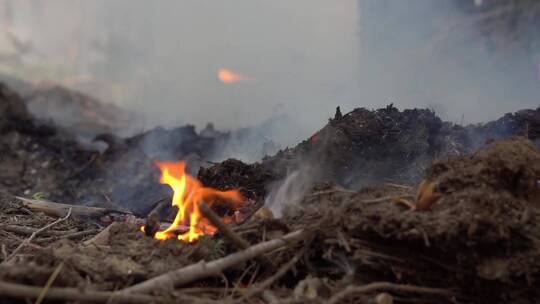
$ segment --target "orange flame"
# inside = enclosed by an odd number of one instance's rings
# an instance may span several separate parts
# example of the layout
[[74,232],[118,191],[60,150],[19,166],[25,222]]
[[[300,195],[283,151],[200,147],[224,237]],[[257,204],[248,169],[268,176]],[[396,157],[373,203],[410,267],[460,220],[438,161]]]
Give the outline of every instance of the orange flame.
[[[212,235],[216,232],[216,228],[205,218],[200,216],[199,203],[202,201],[211,207],[217,199],[221,199],[226,200],[232,203],[235,210],[243,200],[242,195],[237,190],[223,191],[211,188],[204,187],[197,179],[185,173],[186,164],[182,161],[176,162],[165,162],[157,161],[156,163],[161,171],[160,183],[169,185],[173,191],[172,205],[178,208],[178,212],[172,224],[167,229],[157,232],[154,237],[160,240],[168,239],[175,236],[175,232],[179,226],[189,226],[189,231],[178,236],[178,239],[190,243],[194,242],[202,235]],[[222,219],[227,223],[232,219],[226,216]],[[145,230],[143,225],[140,230]]]
[[242,81],[249,80],[249,78],[245,76],[227,69],[222,68],[218,70],[218,77],[220,81],[226,84],[230,84],[235,83]]

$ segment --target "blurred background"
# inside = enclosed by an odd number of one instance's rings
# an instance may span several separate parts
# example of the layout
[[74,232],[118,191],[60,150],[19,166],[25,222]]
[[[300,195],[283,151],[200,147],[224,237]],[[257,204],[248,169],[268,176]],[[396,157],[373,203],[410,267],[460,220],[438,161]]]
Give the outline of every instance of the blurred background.
[[[494,119],[506,112],[539,106],[540,101],[540,4],[534,0],[462,0],[407,0],[246,0],[224,1],[196,0],[167,1],[123,0],[61,0],[51,1],[29,0],[0,0],[0,72],[5,81],[20,85],[22,91],[56,84],[85,93],[134,115],[121,117],[132,133],[158,126],[175,126],[190,123],[201,129],[210,121],[219,130],[264,126],[272,140],[283,146],[295,144],[320,128],[339,104],[345,112],[357,107],[377,108],[393,102],[398,108],[429,107],[444,119],[458,123],[473,123]],[[63,115],[64,119],[78,120],[76,112],[67,112],[65,106],[33,108],[45,116]]]

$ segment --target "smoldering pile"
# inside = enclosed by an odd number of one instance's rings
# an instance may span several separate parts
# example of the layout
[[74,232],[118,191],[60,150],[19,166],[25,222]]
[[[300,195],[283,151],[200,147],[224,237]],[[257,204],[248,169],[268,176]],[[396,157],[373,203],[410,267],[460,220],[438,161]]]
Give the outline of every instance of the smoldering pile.
[[346,188],[357,189],[369,185],[392,182],[411,184],[418,183],[433,161],[451,156],[468,154],[492,141],[517,135],[524,136],[540,144],[540,107],[535,110],[523,110],[512,114],[508,114],[498,120],[484,124],[463,126],[443,121],[430,110],[417,109],[400,111],[391,105],[385,108],[372,111],[362,108],[356,109],[343,116],[338,108],[334,118],[324,127],[312,136],[295,147],[279,151],[276,155],[264,158],[261,162],[250,165],[231,159],[214,166],[200,170],[199,177],[205,184],[219,188],[228,187],[240,187],[260,198],[265,197],[275,184],[279,184],[288,174],[308,167],[313,182],[334,182]]
[[[155,160],[183,160],[188,162],[190,171],[194,174],[200,166],[208,166],[223,154],[215,151],[228,151],[238,144],[240,149],[248,142],[259,142],[260,146],[257,153],[270,153],[277,149],[277,145],[268,139],[253,141],[251,137],[262,134],[262,128],[239,130],[233,133],[216,131],[211,123],[198,133],[192,125],[168,129],[158,127],[126,138],[119,136],[128,129],[126,120],[134,119],[133,115],[103,104],[91,97],[58,86],[42,87],[32,90],[28,86],[17,90],[24,93],[24,98],[2,84],[1,89],[2,117],[2,152],[4,156],[0,164],[1,186],[13,194],[29,196],[40,195],[55,201],[69,201],[81,204],[112,207],[112,201],[117,208],[129,208],[133,212],[145,214],[153,207],[151,203],[168,194],[168,189],[157,184],[159,173],[154,163]],[[70,119],[63,119],[67,115],[53,115],[61,108],[69,108]],[[243,143],[239,137],[250,138]],[[121,121],[114,118],[120,115]]]
[[[53,125],[43,129],[25,109],[20,98],[4,87],[0,105],[4,109],[1,123],[3,151],[12,151],[0,160],[3,169],[17,163],[20,169],[1,170],[12,174],[2,176],[1,216],[0,239],[3,254],[0,266],[0,293],[8,301],[38,298],[42,292],[46,299],[70,302],[176,302],[353,303],[423,302],[428,303],[534,303],[538,296],[538,247],[540,192],[540,152],[533,142],[540,134],[540,109],[520,111],[484,125],[462,127],[443,122],[429,110],[406,110],[402,112],[391,106],[375,111],[357,109],[344,115],[338,111],[325,127],[296,147],[283,150],[252,165],[231,159],[199,170],[199,178],[205,185],[225,190],[238,187],[246,197],[260,204],[286,184],[294,185],[304,179],[309,179],[296,203],[285,206],[283,218],[275,219],[266,212],[245,213],[245,221],[229,224],[230,231],[204,237],[194,244],[186,244],[174,239],[161,241],[145,236],[133,222],[134,215],[118,206],[116,199],[128,197],[142,205],[123,203],[123,207],[136,207],[142,215],[155,199],[166,192],[157,182],[157,172],[151,159],[138,143],[145,136],[126,139],[101,135],[110,144],[105,152],[88,151]],[[14,198],[30,189],[29,195],[47,191],[51,200],[72,204],[81,198],[108,197],[111,203],[104,208],[86,209],[86,217],[73,205],[56,216],[44,215],[35,208],[42,198],[36,194],[32,200]],[[409,211],[397,201],[415,201],[416,185],[422,180],[431,187],[428,194],[437,198],[428,210]],[[117,222],[104,229],[103,216],[115,218]],[[186,158],[185,148],[179,148],[178,158]],[[232,235],[245,240],[243,246]],[[513,135],[520,136],[505,140],[498,139]],[[55,226],[40,230],[56,220]],[[118,179],[119,172],[126,172],[123,179]]]

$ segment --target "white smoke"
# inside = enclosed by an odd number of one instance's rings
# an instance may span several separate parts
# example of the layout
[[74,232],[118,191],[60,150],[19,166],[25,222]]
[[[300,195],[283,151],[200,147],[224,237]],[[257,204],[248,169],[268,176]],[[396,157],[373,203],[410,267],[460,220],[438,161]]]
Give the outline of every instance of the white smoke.
[[299,203],[300,201],[312,186],[315,179],[315,175],[312,168],[306,166],[288,174],[283,180],[276,183],[271,189],[265,200],[265,206],[269,208],[277,218],[281,217],[283,214],[284,207],[288,205],[293,205]]
[[[190,123],[201,129],[210,121],[221,131],[257,125],[271,117],[287,115],[296,123],[271,139],[284,147],[293,145],[319,128],[338,105],[346,112],[356,107],[377,108],[392,102],[400,108],[431,107],[446,120],[466,123],[492,120],[504,113],[537,106],[540,93],[538,70],[540,54],[536,48],[536,59],[527,51],[516,49],[495,50],[478,34],[476,24],[456,21],[468,20],[464,11],[481,11],[490,1],[418,0],[403,1],[393,0],[246,0],[224,1],[202,0],[164,1],[129,0],[58,0],[50,3],[39,0],[0,0],[0,71],[37,79],[54,80],[145,115],[145,130],[158,125],[171,127]],[[217,73],[223,67],[247,76],[251,80],[233,84],[219,82]],[[249,159],[258,154],[246,150],[242,158]],[[539,40],[525,35],[520,39]]]

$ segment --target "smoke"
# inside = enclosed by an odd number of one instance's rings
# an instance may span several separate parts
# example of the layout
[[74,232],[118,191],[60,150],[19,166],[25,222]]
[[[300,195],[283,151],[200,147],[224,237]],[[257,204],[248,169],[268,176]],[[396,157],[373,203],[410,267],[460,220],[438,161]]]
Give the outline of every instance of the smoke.
[[[511,47],[502,50],[484,39],[475,22],[458,23],[489,1],[420,0],[403,1],[391,0],[295,0],[246,0],[224,1],[198,0],[170,1],[120,0],[59,0],[45,5],[41,0],[0,0],[0,17],[4,32],[0,34],[0,58],[10,58],[0,62],[0,70],[34,80],[54,80],[141,114],[145,117],[144,130],[159,125],[169,127],[192,123],[200,130],[210,121],[219,130],[269,126],[261,123],[282,117],[271,132],[252,132],[245,138],[235,138],[216,159],[237,155],[246,160],[254,160],[264,153],[248,148],[271,140],[282,147],[294,145],[321,127],[338,104],[345,111],[358,107],[378,108],[392,102],[400,108],[430,107],[447,120],[466,123],[491,120],[506,112],[538,105],[540,93],[538,75],[539,51]],[[223,68],[243,77],[239,82],[220,81],[218,73]],[[533,35],[521,35],[519,39],[534,40]]]
[[281,217],[283,211],[286,206],[290,206],[299,203],[315,181],[314,167],[306,165],[299,169],[291,172],[282,180],[270,187],[270,191],[265,199],[265,204],[272,212],[275,217]]
[[[440,1],[418,0],[407,1],[373,0],[360,0],[360,4],[361,72],[359,83],[362,100],[393,101],[401,108],[426,107],[434,109],[443,119],[459,123],[472,123],[493,120],[507,112],[513,112],[523,108],[534,108],[540,103],[540,48],[536,47],[540,41],[538,34],[538,18],[535,27],[513,24],[508,26],[514,32],[505,32],[504,27],[486,26],[486,17],[493,11],[507,8],[492,7],[498,1],[460,1],[444,0]],[[497,17],[504,26],[504,14],[492,15]],[[522,4],[528,1],[518,1]]]
[[[211,121],[220,130],[255,126],[272,117],[286,115],[299,122],[278,140],[283,145],[292,145],[304,138],[321,124],[336,105],[352,98],[358,77],[358,13],[356,1],[348,0],[338,2],[321,0],[274,1],[260,0],[213,1],[207,0],[164,1],[126,0],[98,0],[94,1],[60,0],[49,6],[39,0],[19,1],[0,0],[0,7],[7,7],[10,12],[10,29],[17,33],[21,40],[30,42],[34,49],[22,59],[30,64],[38,64],[59,72],[41,74],[42,78],[57,80],[107,101],[113,102],[144,115],[146,129],[159,125],[171,127],[189,123],[201,128]],[[221,68],[245,76],[246,80],[236,83],[223,83],[217,76]],[[60,12],[70,18],[57,18]]]

